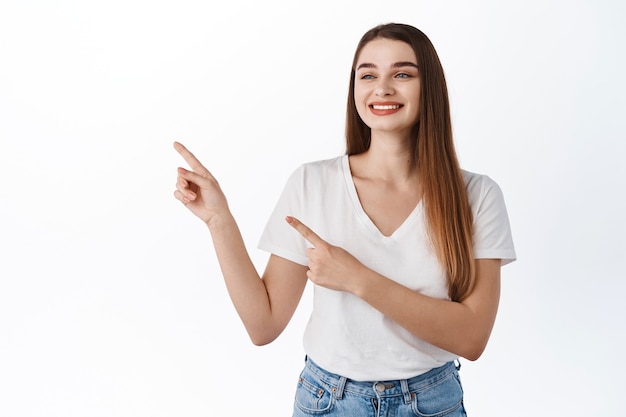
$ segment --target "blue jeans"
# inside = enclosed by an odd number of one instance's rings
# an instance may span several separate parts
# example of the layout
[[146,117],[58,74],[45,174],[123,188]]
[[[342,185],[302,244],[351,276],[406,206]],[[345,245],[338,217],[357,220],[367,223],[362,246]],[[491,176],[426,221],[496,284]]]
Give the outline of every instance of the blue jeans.
[[384,417],[388,416],[401,417],[418,416],[439,417],[443,416],[456,417],[466,416],[463,404],[463,392],[457,369],[454,363],[450,362],[439,368],[433,369],[426,373],[407,380],[381,381],[364,382],[351,380],[329,372],[316,365],[311,359],[307,357],[304,369],[300,376],[295,398],[293,417],[319,416],[364,417]]

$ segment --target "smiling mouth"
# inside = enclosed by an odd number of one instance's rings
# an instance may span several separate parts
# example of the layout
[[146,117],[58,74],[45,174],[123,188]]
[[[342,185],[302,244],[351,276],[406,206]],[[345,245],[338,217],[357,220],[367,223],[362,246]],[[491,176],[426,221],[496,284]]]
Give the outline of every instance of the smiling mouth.
[[377,105],[373,104],[375,105],[370,105],[371,108],[375,110],[394,110],[398,109],[403,106],[398,104],[392,105]]

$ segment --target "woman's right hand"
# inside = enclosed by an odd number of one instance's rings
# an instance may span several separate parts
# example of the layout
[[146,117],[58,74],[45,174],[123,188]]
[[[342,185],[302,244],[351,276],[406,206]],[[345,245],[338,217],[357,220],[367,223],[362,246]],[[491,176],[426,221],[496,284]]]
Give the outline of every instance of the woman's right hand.
[[182,144],[175,142],[174,147],[190,166],[190,170],[179,168],[174,196],[209,226],[212,240],[228,292],[239,315],[252,341],[259,346],[271,342],[283,331],[293,315],[307,283],[307,267],[274,255],[270,256],[266,269],[261,279],[247,252],[244,241],[217,181],[205,167]]
[[174,142],[174,148],[185,160],[192,170],[179,167],[174,197],[180,201],[194,214],[202,220],[208,225],[216,215],[225,214],[229,212],[227,201],[217,181],[213,176],[187,148],[178,142]]

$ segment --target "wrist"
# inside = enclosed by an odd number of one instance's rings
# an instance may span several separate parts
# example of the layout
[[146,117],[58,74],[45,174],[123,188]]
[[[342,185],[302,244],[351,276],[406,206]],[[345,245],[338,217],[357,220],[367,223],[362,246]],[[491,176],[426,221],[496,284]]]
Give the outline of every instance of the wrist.
[[382,276],[374,271],[368,268],[361,264],[361,268],[357,275],[358,279],[354,280],[353,287],[350,292],[360,298],[366,300],[369,294],[376,291],[376,286]]
[[217,231],[217,230],[222,228],[232,222],[234,222],[234,218],[230,212],[225,212],[223,213],[217,213],[213,215],[204,221],[207,226],[211,232]]

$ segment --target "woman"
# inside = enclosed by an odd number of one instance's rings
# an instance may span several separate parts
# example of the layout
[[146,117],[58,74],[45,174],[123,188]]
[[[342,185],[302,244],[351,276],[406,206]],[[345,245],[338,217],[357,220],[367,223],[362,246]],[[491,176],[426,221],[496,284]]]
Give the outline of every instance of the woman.
[[294,416],[319,415],[354,416],[464,415],[463,394],[454,360],[462,357],[475,361],[485,349],[495,319],[499,298],[501,265],[516,259],[502,192],[490,178],[461,170],[453,147],[446,83],[436,51],[426,36],[416,28],[401,24],[387,24],[370,29],[359,42],[352,66],[347,111],[347,153],[339,158],[305,164],[292,174],[262,236],[259,247],[272,253],[261,278],[248,257],[240,234],[217,182],[192,154],[177,142],[174,146],[191,166],[191,170],[179,168],[175,196],[208,225],[229,294],[254,344],[271,343],[282,331],[292,316],[308,279],[314,283],[314,308],[303,339],[307,358],[296,392]]

